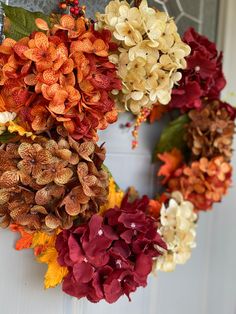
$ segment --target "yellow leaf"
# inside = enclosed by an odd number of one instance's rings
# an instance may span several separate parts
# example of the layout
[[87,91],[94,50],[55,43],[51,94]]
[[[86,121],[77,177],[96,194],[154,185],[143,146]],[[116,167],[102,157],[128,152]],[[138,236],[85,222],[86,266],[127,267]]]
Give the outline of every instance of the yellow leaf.
[[21,136],[32,137],[30,138],[35,139],[36,136],[31,132],[26,131],[25,129],[14,122],[12,121],[10,121],[8,127],[8,131],[11,133],[17,133]]
[[56,234],[50,235],[47,234],[43,232],[35,232],[33,236],[32,247],[34,248],[38,246],[45,246],[45,245],[49,247],[52,246],[54,246],[56,237]]
[[45,275],[44,285],[46,289],[51,288],[53,288],[62,282],[63,278],[67,275],[68,271],[66,267],[61,267],[56,260],[48,265],[48,269]]
[[54,287],[62,282],[63,278],[67,275],[68,271],[67,267],[62,267],[58,264],[57,260],[58,256],[57,249],[56,251],[55,247],[51,247],[47,249],[41,254],[41,255],[37,257],[38,262],[44,263],[48,264],[48,269],[45,275],[45,277],[44,284],[46,289]]
[[55,261],[56,259],[57,261],[58,254],[55,248],[53,247],[49,247],[51,248],[47,248],[42,254],[37,257],[37,260],[42,263],[46,263],[48,264]]

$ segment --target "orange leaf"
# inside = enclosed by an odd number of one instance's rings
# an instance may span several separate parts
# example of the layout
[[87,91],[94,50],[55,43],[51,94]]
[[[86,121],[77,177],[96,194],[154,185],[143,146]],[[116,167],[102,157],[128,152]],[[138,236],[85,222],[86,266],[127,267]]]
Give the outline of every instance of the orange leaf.
[[11,231],[14,232],[19,232],[21,237],[16,242],[15,249],[18,250],[26,249],[31,248],[32,243],[33,235],[26,232],[23,228],[24,227],[15,224],[11,224],[10,227]]
[[158,158],[165,163],[161,166],[158,173],[158,176],[164,176],[164,179],[162,180],[162,184],[166,184],[169,179],[174,172],[181,166],[183,160],[183,156],[180,150],[179,150],[175,148],[172,151],[163,153],[164,154],[158,154]]
[[160,212],[162,205],[159,201],[155,200],[150,200],[149,202],[148,211],[150,215],[157,219],[160,215]]
[[21,238],[18,240],[17,241],[15,246],[16,250],[19,250],[31,248],[32,242],[32,235],[26,232],[22,232],[21,234]]
[[159,104],[155,104],[157,105],[154,105],[150,115],[149,117],[150,123],[154,123],[157,119],[159,121],[162,117],[168,110],[168,106]]

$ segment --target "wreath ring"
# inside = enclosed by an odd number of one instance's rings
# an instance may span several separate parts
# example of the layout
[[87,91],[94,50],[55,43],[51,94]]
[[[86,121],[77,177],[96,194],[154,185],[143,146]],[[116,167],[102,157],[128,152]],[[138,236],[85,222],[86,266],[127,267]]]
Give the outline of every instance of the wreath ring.
[[[85,17],[86,8],[76,0],[59,2],[60,9],[70,11],[48,16],[4,5],[6,17],[5,39],[0,46],[1,73],[0,88],[0,208],[1,226],[20,233],[21,237],[15,245],[18,250],[32,248],[38,261],[49,265],[45,278],[45,288],[54,287],[62,282],[63,292],[78,298],[87,297],[92,303],[104,299],[110,303],[116,302],[124,293],[128,297],[140,286],[146,286],[148,276],[152,270],[173,271],[176,265],[185,263],[190,257],[196,241],[196,223],[199,212],[211,209],[214,203],[221,201],[231,184],[232,168],[230,164],[234,131],[235,109],[230,105],[220,100],[220,93],[226,83],[222,70],[222,53],[218,53],[215,44],[189,28],[182,39],[178,33],[174,20],[165,13],[149,7],[146,0],[136,1],[131,5],[125,1],[113,0],[107,6],[104,13],[98,13],[95,22]],[[163,131],[154,152],[154,160],[163,161],[158,173],[165,191],[151,200],[146,196],[140,198],[132,188],[126,194],[118,186],[104,163],[106,153],[104,145],[98,146],[98,130],[102,130],[118,120],[118,112],[129,110],[136,116],[134,123],[129,122],[125,127],[133,127],[133,147],[138,146],[138,134],[140,126],[148,120],[152,123],[169,113],[175,117]]]

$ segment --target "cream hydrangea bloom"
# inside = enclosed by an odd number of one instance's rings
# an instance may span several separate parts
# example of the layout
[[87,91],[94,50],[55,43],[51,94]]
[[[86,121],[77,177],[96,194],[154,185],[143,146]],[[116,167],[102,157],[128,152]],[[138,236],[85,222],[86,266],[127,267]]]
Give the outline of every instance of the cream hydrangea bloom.
[[109,3],[106,8],[104,14],[98,13],[97,18],[98,22],[96,27],[109,29],[113,35],[113,39],[119,46],[117,53],[110,56],[110,61],[117,64],[118,74],[122,81],[123,87],[120,92],[115,92],[117,107],[132,111],[135,114],[139,114],[142,107],[146,107],[151,108],[154,103],[168,104],[171,99],[172,90],[174,86],[181,78],[181,74],[179,70],[186,68],[186,64],[185,57],[189,55],[190,51],[190,47],[182,41],[178,33],[175,22],[164,12],[160,12],[152,8],[148,7],[147,0],[143,0],[138,8],[130,6],[126,1],[114,0]]
[[168,250],[161,256],[155,261],[155,270],[161,270],[167,272],[173,271],[177,264],[184,264],[191,256],[192,249],[196,246],[196,224],[197,216],[194,211],[194,207],[192,203],[183,199],[183,195],[179,192],[173,192],[167,208],[163,205],[161,211],[161,217],[160,222],[161,226],[158,231],[162,236],[167,245]]
[[6,112],[0,112],[0,135],[4,133],[6,130],[6,126],[4,125],[8,122],[13,121],[16,117],[16,113],[9,112],[5,111]]

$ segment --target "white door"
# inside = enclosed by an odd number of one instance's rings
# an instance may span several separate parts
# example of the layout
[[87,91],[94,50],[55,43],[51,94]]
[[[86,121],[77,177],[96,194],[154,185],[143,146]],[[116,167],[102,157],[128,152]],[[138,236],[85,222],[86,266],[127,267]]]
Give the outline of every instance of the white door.
[[[79,301],[64,295],[59,288],[43,291],[43,277],[47,267],[33,261],[33,253],[29,251],[16,252],[13,248],[16,235],[4,230],[0,230],[0,248],[1,252],[0,265],[0,314],[116,314],[120,313],[139,314],[236,314],[236,254],[235,250],[236,228],[236,201],[236,171],[234,177],[234,184],[229,194],[220,205],[216,206],[213,212],[201,214],[198,229],[198,247],[194,250],[192,258],[186,265],[177,267],[176,271],[170,274],[160,273],[157,278],[150,276],[149,285],[146,289],[139,289],[137,293],[133,295],[131,304],[124,298],[112,306],[103,302],[96,304],[92,304],[84,300]],[[130,150],[131,136],[129,132],[119,128],[119,123],[112,126],[101,135],[101,141],[106,141],[108,155],[106,163],[121,187],[125,188],[130,185],[135,185],[140,192],[150,194],[156,189],[155,182],[155,170],[150,162],[153,145],[165,122],[151,127],[144,126],[140,135],[140,147],[135,151]],[[222,1],[228,20],[223,29],[224,35],[221,40],[225,48],[225,68],[227,76],[231,81],[225,94],[228,98],[228,92],[234,91],[236,64],[234,58],[236,46],[234,38],[236,4],[235,0]],[[171,0],[171,5],[193,2],[193,6],[199,1],[203,5],[204,1],[199,0]],[[15,0],[10,3],[36,5],[40,7],[40,1]],[[128,117],[126,114],[122,119],[121,123],[127,121]],[[185,25],[185,11],[181,22]],[[236,154],[232,163],[236,164]]]

